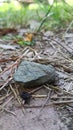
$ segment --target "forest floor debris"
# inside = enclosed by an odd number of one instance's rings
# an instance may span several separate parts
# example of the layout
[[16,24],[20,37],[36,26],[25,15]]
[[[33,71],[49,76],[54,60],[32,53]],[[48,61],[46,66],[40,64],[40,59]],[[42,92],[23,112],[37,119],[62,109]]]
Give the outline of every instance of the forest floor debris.
[[[1,35],[0,45],[4,44],[10,47],[10,46],[12,47],[8,48],[0,47],[0,118],[0,127],[2,130],[6,130],[9,128],[13,130],[15,126],[18,130],[23,130],[24,128],[30,130],[37,129],[44,130],[44,128],[52,130],[68,129],[71,130],[73,127],[72,123],[70,123],[70,121],[72,122],[73,116],[72,118],[73,106],[73,57],[72,59],[73,53],[73,43],[71,39],[73,39],[72,34],[71,32],[67,32],[68,36],[68,38],[64,35],[66,31],[63,30],[58,32],[45,32],[43,31],[34,36],[33,39],[35,43],[33,46],[19,45],[18,43],[18,39],[15,43],[13,38],[20,34],[20,31],[14,32],[10,32],[4,35],[8,38],[10,36],[9,42],[5,42],[4,36]],[[24,60],[25,60],[37,62],[43,64],[50,64],[54,66],[56,70],[56,80],[55,84],[52,85],[46,84],[36,88],[24,88],[23,86],[19,86],[19,84],[16,84],[13,79],[13,75],[19,65],[19,63]],[[23,100],[22,99],[21,100],[20,93],[25,92],[30,93],[32,97],[29,104],[24,104]],[[5,122],[7,119],[7,122],[13,120],[12,125],[13,126],[9,126],[12,124],[7,123],[7,127],[5,128],[6,123]],[[42,119],[40,119],[36,121],[36,116],[37,118],[41,111],[42,114],[38,117]],[[18,122],[20,122],[20,126],[18,128]],[[46,101],[48,97],[49,97],[49,102]],[[48,95],[51,90],[51,95],[49,96]],[[14,119],[16,123],[14,125]],[[43,111],[40,110],[43,108]],[[29,123],[26,121],[29,120]],[[25,123],[25,126],[22,125]],[[23,36],[24,38],[24,34],[23,32]],[[16,48],[12,49],[10,49],[13,48],[14,47]],[[68,116],[69,114],[69,118],[68,120]],[[37,108],[37,110],[34,109]],[[8,115],[6,113],[7,111]],[[69,41],[70,38],[70,43]]]

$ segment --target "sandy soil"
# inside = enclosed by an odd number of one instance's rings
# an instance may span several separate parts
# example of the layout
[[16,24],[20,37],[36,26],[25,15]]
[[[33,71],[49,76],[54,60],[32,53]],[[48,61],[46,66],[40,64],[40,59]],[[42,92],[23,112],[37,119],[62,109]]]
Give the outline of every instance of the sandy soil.
[[[4,112],[0,113],[0,130],[68,130],[67,128],[60,120],[56,110],[51,106],[52,107],[48,106],[50,107],[45,107],[41,113],[40,112],[40,109],[42,108],[33,108],[25,109],[24,114],[23,113],[21,107],[20,109],[16,108],[12,108],[12,105],[10,109],[13,109],[10,111],[12,111],[17,115],[15,116],[9,113]],[[41,114],[39,116],[39,112]]]

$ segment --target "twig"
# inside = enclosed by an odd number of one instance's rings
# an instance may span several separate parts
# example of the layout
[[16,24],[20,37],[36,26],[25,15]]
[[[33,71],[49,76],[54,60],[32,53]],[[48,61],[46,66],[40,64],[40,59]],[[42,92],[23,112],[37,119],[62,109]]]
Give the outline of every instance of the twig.
[[49,90],[52,90],[48,87],[47,86],[47,85],[43,85],[43,87]]
[[68,100],[64,101],[54,101],[53,104],[57,105],[58,104],[62,104],[73,103],[73,100]]
[[[61,97],[55,96],[51,96],[50,99],[73,99],[73,97],[71,96],[59,96]],[[35,94],[37,95],[32,95],[32,97],[37,98],[46,98],[47,96],[48,95],[43,95]]]
[[[13,93],[19,104],[23,107],[23,106],[20,100],[17,95],[17,94],[11,85],[10,86],[10,87]],[[24,113],[24,109],[22,109],[23,115]]]
[[0,92],[3,88],[4,90],[4,88],[12,79],[12,77],[8,79],[0,89]]
[[15,61],[19,58],[17,56],[16,58],[12,58],[4,59],[4,58],[0,60],[0,62],[6,62],[11,61]]
[[10,87],[15,97],[20,105],[21,105],[21,103],[15,91],[12,86],[11,84]]
[[[37,54],[37,52],[33,49],[30,47],[26,47],[26,48],[22,50],[22,54],[12,65],[7,68],[1,73],[0,72],[0,77],[2,75],[7,71],[18,65],[18,64],[23,57],[25,56],[25,58],[27,53],[31,50],[32,51],[33,51],[36,56]],[[30,50],[28,50],[29,48]]]
[[11,95],[11,93],[7,94],[6,96],[0,97],[0,101],[4,100],[5,99]]
[[51,99],[73,99],[73,97],[67,96],[62,96],[58,97],[52,96]]
[[[51,40],[55,42],[60,46],[66,50],[69,54],[73,55],[71,52],[71,51],[68,50],[69,46],[68,48],[60,43],[60,42],[52,38],[48,38],[49,41],[51,41]],[[47,37],[47,36],[46,35],[46,37]],[[70,49],[71,49],[71,48],[70,47]]]
[[65,72],[72,73],[73,72],[73,68],[72,70],[71,68],[64,65],[60,63],[55,62],[54,65],[54,66],[58,67],[62,67],[63,68]]
[[35,94],[37,95],[32,95],[33,98],[46,98],[47,96],[48,95],[43,95]]
[[4,108],[13,98],[13,95],[10,99],[9,97],[9,101],[8,99],[3,105],[0,105],[0,110]]
[[[27,46],[24,50],[23,48],[22,54],[14,63],[3,71],[0,75],[0,76],[4,73],[10,69],[11,69],[15,66],[19,64],[18,63],[23,57],[25,55],[27,48],[28,50]],[[25,53],[24,52],[25,50]]]
[[52,40],[65,49],[69,54],[73,55],[68,49],[67,47],[63,45],[58,41],[52,38],[51,38],[48,40]]
[[29,94],[32,94],[43,88],[43,86],[41,86],[29,92]]
[[[69,92],[58,87],[57,86],[49,85],[49,87],[53,88],[53,89],[61,91],[66,94],[70,94],[69,95],[73,96],[73,93]],[[47,85],[48,85],[48,84],[47,83]]]
[[[54,101],[50,103],[46,104],[45,104],[44,108],[45,107],[56,105],[65,104],[73,103],[73,100],[67,100],[65,101]],[[32,108],[39,108],[43,106],[41,105],[25,105],[24,108],[29,108],[27,109]]]
[[2,109],[8,113],[12,114],[12,115],[16,116],[17,115],[13,112],[5,108]]
[[39,115],[40,116],[42,111],[49,100],[51,95],[51,91],[49,91],[48,96],[41,108],[38,116],[39,119]]

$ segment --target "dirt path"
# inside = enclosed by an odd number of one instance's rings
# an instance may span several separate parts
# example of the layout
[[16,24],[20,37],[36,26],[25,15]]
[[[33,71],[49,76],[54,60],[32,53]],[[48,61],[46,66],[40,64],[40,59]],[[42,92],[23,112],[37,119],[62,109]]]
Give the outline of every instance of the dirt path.
[[40,115],[38,119],[39,111],[39,109],[27,109],[25,110],[25,114],[24,116],[21,110],[21,109],[14,110],[14,111],[16,115],[17,116],[12,116],[14,115],[4,113],[0,114],[0,130],[9,130],[7,129],[12,130],[16,130],[14,129],[19,130],[68,130],[65,125],[61,122],[56,111],[55,111],[53,107],[49,108],[51,107],[48,107],[46,108],[42,111],[41,116]]

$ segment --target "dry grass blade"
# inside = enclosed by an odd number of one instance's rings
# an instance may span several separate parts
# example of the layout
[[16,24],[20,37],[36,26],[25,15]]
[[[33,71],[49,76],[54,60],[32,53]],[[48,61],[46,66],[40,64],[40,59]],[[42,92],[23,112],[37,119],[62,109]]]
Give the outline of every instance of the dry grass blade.
[[[45,104],[44,108],[49,106],[50,107],[54,105],[67,104],[73,103],[73,100],[67,100],[65,101],[54,101],[47,104]],[[30,108],[39,108],[43,106],[41,105],[25,105],[24,107],[29,109]]]
[[[51,96],[50,99],[73,99],[73,97],[71,96],[59,96],[61,97],[55,96]],[[46,98],[47,96],[48,95],[43,95],[35,94],[37,95],[32,95],[32,97],[37,98]]]
[[4,109],[4,107],[13,99],[13,95],[10,99],[9,97],[9,101],[8,99],[3,105],[0,105],[0,110]]
[[14,63],[3,71],[0,75],[0,76],[4,73],[10,69],[14,68],[13,67],[18,65],[18,61],[19,63],[21,59],[25,56],[26,56],[27,52],[28,54],[27,48],[28,50],[27,46],[24,50],[23,48],[22,54]]
[[39,87],[29,92],[29,94],[32,94],[38,91],[44,87],[42,86]]
[[8,79],[0,89],[0,92],[3,88],[4,90],[4,88],[12,79],[12,77]]
[[48,87],[50,87],[55,90],[60,91],[61,91],[66,94],[73,96],[73,93],[71,92],[69,92],[60,88],[57,86],[49,85],[47,84]]
[[[10,86],[10,87],[13,93],[19,104],[19,105],[23,107],[23,106],[18,96],[17,95],[16,91],[15,91],[11,85]],[[22,109],[23,115],[25,111],[23,110],[25,109]]]
[[2,109],[8,113],[12,114],[12,115],[16,116],[17,115],[13,112],[5,108]]
[[63,45],[58,41],[52,38],[48,40],[52,41],[51,40],[55,42],[60,46],[66,50],[69,54],[73,55],[66,46]]
[[48,88],[47,85],[44,85],[42,86],[48,90],[51,90],[48,85]]
[[30,47],[26,47],[26,48],[22,50],[22,54],[12,65],[7,68],[1,73],[0,72],[0,76],[4,74],[2,73],[4,73],[10,69],[11,69],[16,66],[17,66],[20,61],[23,57],[27,57],[28,52],[31,51],[35,54],[33,55],[38,55],[38,54],[35,49],[33,49]]
[[64,65],[60,63],[54,63],[54,66],[57,67],[62,67],[65,72],[72,73],[73,72],[73,68],[72,70],[71,68]]
[[52,96],[51,99],[73,99],[73,97],[71,96],[62,96],[58,97]]
[[4,100],[5,99],[11,95],[11,93],[10,93],[5,96],[0,97],[0,101]]
[[40,116],[42,111],[47,103],[50,99],[51,94],[51,90],[50,90],[46,99],[40,110],[39,114],[37,118],[39,118],[39,116]]
[[16,93],[11,84],[10,87],[15,97],[20,105],[21,105],[21,102]]
[[33,98],[46,98],[47,96],[48,95],[43,95],[35,94],[37,95],[32,95]]

